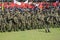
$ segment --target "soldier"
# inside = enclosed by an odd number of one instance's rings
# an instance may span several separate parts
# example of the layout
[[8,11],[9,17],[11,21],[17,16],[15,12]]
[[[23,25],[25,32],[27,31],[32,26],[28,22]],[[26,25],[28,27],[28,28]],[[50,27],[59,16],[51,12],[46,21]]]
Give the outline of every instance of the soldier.
[[38,27],[40,30],[42,28],[44,16],[43,15],[39,13],[38,15],[37,13],[37,17]]
[[26,14],[26,29],[30,30],[31,28],[31,15],[28,11]]
[[0,15],[0,30],[2,33],[2,26],[1,28],[2,22],[2,15]]
[[21,18],[21,14],[19,12],[18,17],[18,24],[19,30],[21,28],[22,22]]
[[8,12],[6,15],[6,22],[7,20],[6,25],[6,29],[9,33],[12,29],[12,18],[10,17],[12,17],[10,13]]
[[45,32],[50,32],[49,27],[49,23],[50,25],[49,21],[48,16],[44,18],[45,30]]
[[6,30],[6,29],[5,26],[6,28],[5,21],[5,20],[3,16],[1,14],[0,16],[0,28],[1,32],[5,32]]
[[13,24],[14,31],[18,31],[18,19],[16,14],[13,18],[14,24],[13,22],[14,26]]
[[34,15],[34,29],[38,28],[37,27],[37,15]]
[[3,17],[2,22],[3,32],[7,31],[6,30],[6,18],[4,14]]

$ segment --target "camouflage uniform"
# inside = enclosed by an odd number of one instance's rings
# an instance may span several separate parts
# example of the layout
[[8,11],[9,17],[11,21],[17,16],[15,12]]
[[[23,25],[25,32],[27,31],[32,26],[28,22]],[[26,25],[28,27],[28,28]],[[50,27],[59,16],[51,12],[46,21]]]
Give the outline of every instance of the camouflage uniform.
[[0,30],[2,33],[2,15],[0,15]]
[[13,17],[14,24],[13,22],[14,26],[13,27],[14,29],[14,31],[18,31],[18,19],[16,15]]

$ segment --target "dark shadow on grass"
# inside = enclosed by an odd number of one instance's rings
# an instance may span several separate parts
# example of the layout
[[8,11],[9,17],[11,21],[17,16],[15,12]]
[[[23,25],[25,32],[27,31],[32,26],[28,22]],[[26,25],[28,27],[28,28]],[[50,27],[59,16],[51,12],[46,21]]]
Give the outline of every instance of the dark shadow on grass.
[[42,29],[38,29],[38,32],[49,33],[51,33],[51,31],[49,32],[44,32],[46,31]]

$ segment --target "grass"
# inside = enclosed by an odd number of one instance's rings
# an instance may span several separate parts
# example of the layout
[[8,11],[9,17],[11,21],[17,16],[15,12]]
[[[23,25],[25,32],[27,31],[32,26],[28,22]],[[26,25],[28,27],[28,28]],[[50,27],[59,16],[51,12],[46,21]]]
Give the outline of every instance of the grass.
[[12,32],[10,32],[0,33],[0,40],[60,40],[60,28],[51,28],[50,31],[52,32],[48,33],[46,33],[45,34],[44,29],[41,29],[37,30],[39,29],[34,30],[30,30],[26,31],[28,30],[24,31]]

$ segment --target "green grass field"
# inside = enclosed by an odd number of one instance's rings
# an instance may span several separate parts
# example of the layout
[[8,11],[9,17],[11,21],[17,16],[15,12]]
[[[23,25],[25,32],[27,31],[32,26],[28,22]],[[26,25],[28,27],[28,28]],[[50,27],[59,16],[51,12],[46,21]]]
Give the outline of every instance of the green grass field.
[[60,28],[51,28],[50,31],[52,32],[48,33],[46,33],[45,34],[44,29],[40,29],[38,30],[39,29],[34,30],[30,30],[22,31],[14,32],[10,32],[0,33],[0,40],[60,40]]

